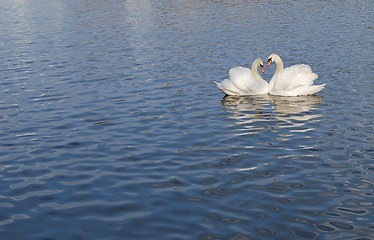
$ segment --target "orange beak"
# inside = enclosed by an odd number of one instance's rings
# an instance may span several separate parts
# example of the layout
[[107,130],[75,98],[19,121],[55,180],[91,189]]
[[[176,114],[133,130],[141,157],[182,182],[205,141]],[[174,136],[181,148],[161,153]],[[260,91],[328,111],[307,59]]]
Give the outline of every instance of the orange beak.
[[271,59],[268,59],[268,67],[271,65],[272,61]]
[[263,74],[265,71],[263,65],[260,65],[260,67]]

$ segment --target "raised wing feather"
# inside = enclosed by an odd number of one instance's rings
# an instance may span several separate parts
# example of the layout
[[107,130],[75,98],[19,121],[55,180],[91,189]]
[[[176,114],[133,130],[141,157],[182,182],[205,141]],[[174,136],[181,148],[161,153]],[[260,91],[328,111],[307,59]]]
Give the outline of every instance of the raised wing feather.
[[278,76],[274,79],[274,83],[270,91],[271,94],[278,95],[286,95],[290,96],[305,95],[313,94],[323,89],[324,85],[312,86],[314,80],[318,78],[318,75],[312,72],[310,66],[303,64],[299,65],[295,65],[287,68],[280,72]]
[[[251,69],[239,66],[230,69],[229,74],[230,79],[237,88],[243,91],[247,94],[259,94],[267,93],[267,87],[267,83],[258,81],[254,78],[252,74]],[[266,90],[264,90],[264,85],[262,84],[266,84]]]

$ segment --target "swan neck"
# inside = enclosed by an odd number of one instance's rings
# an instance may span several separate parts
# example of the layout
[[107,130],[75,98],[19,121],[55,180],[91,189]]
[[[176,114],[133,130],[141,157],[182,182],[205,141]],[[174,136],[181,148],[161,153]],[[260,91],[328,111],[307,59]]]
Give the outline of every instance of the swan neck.
[[254,78],[258,81],[263,81],[263,80],[259,73],[258,72],[258,63],[256,60],[252,65],[251,72]]
[[274,76],[280,73],[284,68],[283,62],[279,56],[277,56],[274,60],[276,64],[276,70]]

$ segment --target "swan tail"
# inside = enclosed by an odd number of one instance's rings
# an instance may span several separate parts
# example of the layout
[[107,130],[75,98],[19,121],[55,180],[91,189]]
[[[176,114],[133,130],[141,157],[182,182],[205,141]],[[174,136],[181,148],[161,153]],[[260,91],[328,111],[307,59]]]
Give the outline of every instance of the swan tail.
[[214,82],[219,89],[222,89],[221,84],[221,83],[214,81]]
[[219,89],[221,89],[225,94],[230,95],[240,95],[237,88],[229,79],[226,79],[220,83],[214,81]]
[[323,90],[326,84],[322,84],[320,85],[313,85],[305,87],[305,86],[300,88],[298,92],[297,90],[294,92],[297,92],[297,95],[313,95],[318,92],[322,90],[322,88]]

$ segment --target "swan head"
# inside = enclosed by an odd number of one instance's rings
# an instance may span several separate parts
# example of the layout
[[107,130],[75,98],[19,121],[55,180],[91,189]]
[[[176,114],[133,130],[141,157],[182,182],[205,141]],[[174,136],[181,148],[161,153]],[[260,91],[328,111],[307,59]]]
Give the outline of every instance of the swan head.
[[266,72],[265,71],[263,65],[263,64],[258,65],[260,66],[262,73]]
[[260,58],[259,58],[255,60],[254,64],[257,69],[258,65],[261,69],[262,73],[266,72],[265,71],[263,66],[264,64],[262,59]]
[[272,53],[274,54],[270,54],[268,58],[268,66],[267,64],[268,68],[274,60],[275,61],[279,59],[280,57],[276,54]]

